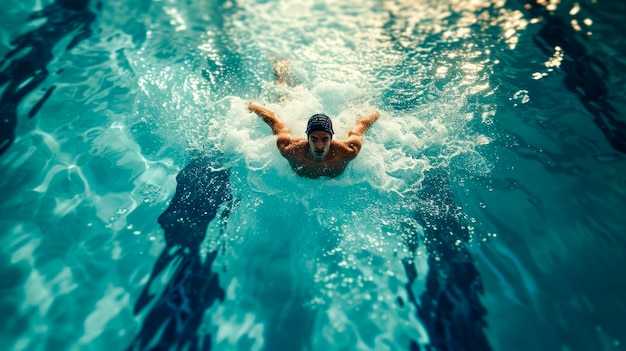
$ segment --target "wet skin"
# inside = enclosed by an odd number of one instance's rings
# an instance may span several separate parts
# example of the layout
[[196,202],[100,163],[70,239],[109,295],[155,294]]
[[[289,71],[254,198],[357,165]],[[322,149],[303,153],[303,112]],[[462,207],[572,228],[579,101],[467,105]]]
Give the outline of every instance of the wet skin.
[[295,172],[300,176],[309,178],[330,177],[335,177],[341,174],[349,162],[357,156],[362,146],[362,138],[367,129],[381,116],[377,111],[358,119],[355,125],[349,132],[347,137],[339,140],[333,139],[330,133],[322,131],[316,131],[309,134],[306,139],[294,137],[286,125],[274,112],[251,101],[248,105],[249,110],[257,114],[272,130],[273,134],[277,136],[277,146],[282,156],[286,158]]

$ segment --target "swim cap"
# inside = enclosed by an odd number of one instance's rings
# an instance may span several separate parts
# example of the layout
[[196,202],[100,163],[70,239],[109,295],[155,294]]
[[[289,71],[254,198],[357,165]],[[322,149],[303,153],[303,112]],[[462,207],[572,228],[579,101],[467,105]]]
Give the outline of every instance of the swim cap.
[[323,114],[316,114],[309,118],[307,127],[306,134],[309,135],[313,132],[318,131],[323,131],[328,133],[332,136],[334,133],[332,126],[332,122],[330,118]]

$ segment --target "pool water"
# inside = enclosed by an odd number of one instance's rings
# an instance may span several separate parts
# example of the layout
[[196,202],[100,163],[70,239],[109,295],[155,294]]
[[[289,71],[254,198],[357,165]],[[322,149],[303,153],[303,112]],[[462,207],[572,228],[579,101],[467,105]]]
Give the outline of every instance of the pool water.
[[[618,1],[377,1],[373,0],[239,1],[156,1],[4,0],[0,6],[0,268],[0,350],[209,350],[622,350],[626,341],[626,250],[626,59],[626,36],[621,30],[626,4]],[[361,152],[340,177],[315,179],[298,178],[278,152],[270,128],[246,107],[253,100],[277,112],[296,136],[303,136],[308,117],[318,112],[331,115],[337,137],[345,136],[359,116],[378,110],[382,115],[366,134]],[[275,84],[272,61],[287,59],[295,86]]]

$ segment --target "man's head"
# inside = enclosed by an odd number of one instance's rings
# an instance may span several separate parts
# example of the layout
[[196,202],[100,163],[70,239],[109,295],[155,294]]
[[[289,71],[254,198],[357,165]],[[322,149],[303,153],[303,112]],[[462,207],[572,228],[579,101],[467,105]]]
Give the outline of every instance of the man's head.
[[334,133],[332,126],[332,122],[328,116],[321,114],[315,114],[308,121],[306,133],[308,137],[309,151],[314,160],[320,161],[324,160],[329,151],[332,137]]

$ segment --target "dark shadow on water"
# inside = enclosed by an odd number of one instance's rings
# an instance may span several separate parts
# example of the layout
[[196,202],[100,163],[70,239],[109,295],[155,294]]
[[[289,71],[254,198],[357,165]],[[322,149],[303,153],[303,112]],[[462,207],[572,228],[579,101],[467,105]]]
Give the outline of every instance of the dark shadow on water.
[[[6,152],[15,139],[15,133],[18,121],[18,108],[23,99],[29,94],[35,91],[46,79],[50,73],[46,66],[54,59],[53,50],[56,45],[67,36],[74,35],[65,50],[71,50],[83,40],[92,36],[91,24],[96,20],[96,14],[89,10],[89,0],[58,0],[39,11],[35,12],[29,16],[29,21],[45,19],[45,23],[38,28],[23,34],[14,39],[9,43],[15,47],[10,50],[0,62],[0,87],[7,85],[0,98],[0,156]],[[27,118],[33,118],[45,102],[52,94],[56,86],[41,89],[46,92],[31,108]],[[97,8],[102,7],[99,2]]]
[[[456,204],[447,169],[437,168],[426,171],[421,190],[414,197],[418,209],[415,214],[415,218],[423,228],[425,246],[428,257],[428,272],[426,277],[420,277],[414,258],[410,256],[402,261],[407,278],[406,289],[409,302],[416,307],[416,316],[424,326],[429,339],[428,345],[421,345],[415,340],[408,345],[408,350],[469,351],[488,351],[492,349],[485,334],[485,317],[487,312],[480,299],[483,289],[481,278],[467,247],[470,240],[469,230],[464,224],[464,214]],[[467,40],[453,41],[445,39],[439,31],[433,29],[430,25],[414,28],[407,25],[408,21],[392,11],[387,11],[389,16],[384,28],[392,49],[402,58],[396,65],[387,67],[381,74],[391,74],[403,72],[382,94],[380,103],[395,110],[406,112],[437,99],[450,83],[432,76],[432,70],[427,68],[440,53],[452,50],[462,50]],[[405,244],[412,255],[416,255],[421,238],[419,233],[412,230],[405,234]],[[412,287],[419,279],[425,279],[426,291],[418,297]],[[455,27],[458,16],[451,12],[448,19],[451,27]],[[403,307],[405,302],[398,298],[398,304]],[[459,27],[468,25],[459,23]]]
[[[424,229],[424,239],[428,255],[428,273],[426,279],[426,290],[418,299],[410,288],[419,276],[414,263],[408,258],[403,261],[408,280],[406,287],[410,301],[417,308],[417,316],[425,327],[431,342],[426,346],[426,350],[453,351],[487,351],[492,349],[484,332],[486,326],[485,317],[487,312],[480,299],[483,289],[482,281],[473,259],[466,247],[470,239],[468,228],[463,224],[463,214],[459,206],[455,204],[448,173],[441,168],[429,170],[426,174],[418,198],[419,208],[416,212],[416,218]],[[407,239],[410,252],[416,252],[419,240],[415,237]],[[410,345],[410,350],[420,350],[419,346],[415,342]]]
[[542,18],[541,28],[534,39],[539,48],[548,56],[552,56],[556,46],[560,47],[563,52],[563,60],[560,66],[561,72],[565,75],[564,80],[565,87],[577,96],[583,105],[593,116],[593,120],[613,148],[622,153],[626,153],[626,120],[608,100],[609,92],[606,82],[609,78],[610,73],[605,65],[597,58],[589,54],[586,49],[581,36],[569,23],[545,9],[537,0],[528,4],[529,8],[528,13],[535,18]]
[[[168,208],[161,215],[158,220],[164,231],[166,247],[156,262],[149,280],[135,306],[135,315],[152,303],[138,335],[127,350],[146,350],[169,349],[206,350],[211,348],[211,334],[200,330],[205,311],[215,303],[224,299],[224,290],[220,287],[218,274],[212,271],[212,265],[219,249],[217,248],[205,255],[199,251],[210,222],[218,219],[223,227],[228,217],[231,200],[228,170],[212,170],[213,158],[204,155],[194,158],[178,175],[176,192]],[[168,282],[158,298],[149,292],[153,282],[169,267],[174,267]]]

